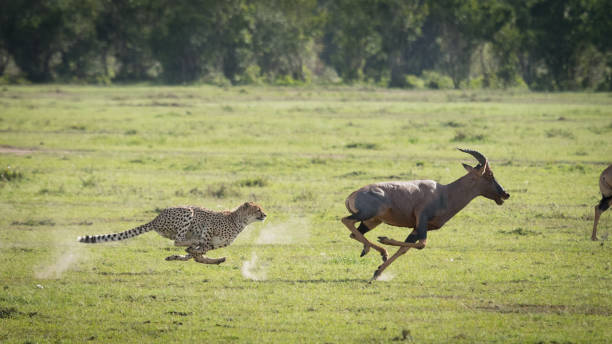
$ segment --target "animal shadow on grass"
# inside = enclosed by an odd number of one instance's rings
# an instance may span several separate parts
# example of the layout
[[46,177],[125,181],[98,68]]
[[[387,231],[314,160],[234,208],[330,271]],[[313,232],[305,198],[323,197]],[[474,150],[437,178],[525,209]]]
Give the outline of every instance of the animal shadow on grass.
[[326,279],[320,278],[322,279],[298,279],[294,280],[286,279],[269,279],[260,281],[266,283],[282,283],[299,284],[311,284],[334,283],[350,283],[352,282],[367,283],[368,279],[347,278],[343,279]]

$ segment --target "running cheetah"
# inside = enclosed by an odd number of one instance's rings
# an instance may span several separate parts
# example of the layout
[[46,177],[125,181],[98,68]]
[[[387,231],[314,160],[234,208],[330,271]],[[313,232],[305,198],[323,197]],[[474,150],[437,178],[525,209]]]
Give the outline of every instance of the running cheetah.
[[195,206],[174,207],[165,209],[154,219],[148,223],[120,233],[79,237],[78,241],[84,243],[98,243],[128,239],[152,230],[164,237],[175,241],[175,246],[187,246],[187,255],[173,255],[165,258],[169,261],[174,260],[186,261],[192,258],[197,262],[207,264],[219,264],[225,261],[225,257],[219,258],[209,258],[204,255],[207,251],[227,246],[232,243],[237,236],[247,225],[256,221],[264,221],[267,216],[259,205],[252,202],[246,202],[234,210],[218,212]]

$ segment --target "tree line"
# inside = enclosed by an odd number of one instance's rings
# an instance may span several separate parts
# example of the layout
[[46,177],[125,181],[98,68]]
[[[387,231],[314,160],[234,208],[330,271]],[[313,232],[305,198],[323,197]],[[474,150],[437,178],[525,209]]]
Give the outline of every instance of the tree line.
[[570,90],[579,89],[612,90],[612,1],[605,0],[43,0],[0,0],[0,75],[6,80],[20,77],[32,82],[87,82],[98,83],[152,81],[173,84],[195,83],[236,84],[266,83],[290,85],[314,82],[329,83],[371,83],[393,87],[418,88],[490,88],[525,87],[538,90]]

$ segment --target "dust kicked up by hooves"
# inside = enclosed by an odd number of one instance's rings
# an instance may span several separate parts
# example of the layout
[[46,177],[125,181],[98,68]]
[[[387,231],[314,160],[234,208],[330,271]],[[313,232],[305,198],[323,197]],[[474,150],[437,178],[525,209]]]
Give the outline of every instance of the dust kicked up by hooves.
[[386,272],[383,272],[377,279],[377,281],[391,281],[395,276],[395,274]]

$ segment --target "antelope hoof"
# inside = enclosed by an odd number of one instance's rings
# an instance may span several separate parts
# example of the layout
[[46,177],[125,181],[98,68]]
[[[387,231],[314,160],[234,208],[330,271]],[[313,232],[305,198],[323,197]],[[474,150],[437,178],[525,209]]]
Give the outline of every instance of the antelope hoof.
[[371,283],[376,280],[377,280],[380,275],[381,274],[379,269],[377,269],[374,273],[372,278],[370,279],[369,283]]
[[388,257],[388,254],[386,250],[385,250],[382,252],[381,253],[383,263],[387,261]]
[[370,250],[370,246],[368,245],[364,245],[364,247],[360,255],[360,257],[362,257],[366,255]]

